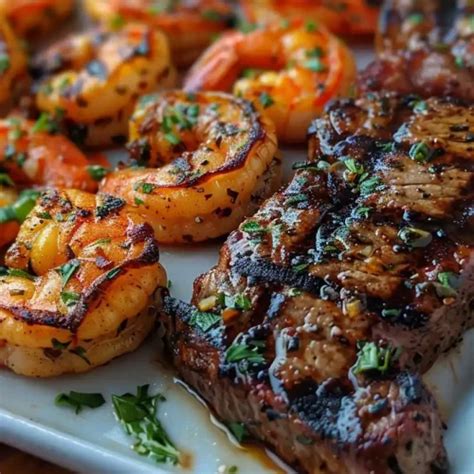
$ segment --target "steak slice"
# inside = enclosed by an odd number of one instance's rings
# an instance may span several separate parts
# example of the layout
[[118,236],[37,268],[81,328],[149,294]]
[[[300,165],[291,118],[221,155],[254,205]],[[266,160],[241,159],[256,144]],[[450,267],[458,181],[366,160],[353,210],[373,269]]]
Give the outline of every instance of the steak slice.
[[441,352],[449,349],[472,323],[474,274],[472,245],[473,225],[473,179],[471,126],[474,122],[474,108],[455,101],[388,94],[370,94],[358,100],[339,100],[328,107],[327,114],[311,127],[309,161],[295,165],[297,171],[290,184],[268,200],[261,209],[228,237],[216,266],[196,280],[191,305],[166,297],[163,317],[166,341],[181,376],[205,398],[220,418],[233,424],[242,422],[251,435],[271,446],[282,458],[302,472],[378,472],[411,473],[443,472],[446,468],[440,420],[433,400],[414,371],[426,371]]
[[360,84],[363,91],[374,90],[390,90],[402,93],[416,93],[425,97],[448,95],[474,101],[474,28],[472,19],[474,14],[474,4],[468,0],[387,0],[382,10],[378,42],[379,57],[361,73]]

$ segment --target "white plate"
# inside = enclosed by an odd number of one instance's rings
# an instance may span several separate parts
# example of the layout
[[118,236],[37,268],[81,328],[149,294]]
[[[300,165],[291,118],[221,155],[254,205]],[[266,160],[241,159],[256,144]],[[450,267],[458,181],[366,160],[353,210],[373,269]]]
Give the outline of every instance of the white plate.
[[[162,392],[168,400],[160,406],[159,416],[168,432],[179,448],[189,455],[191,462],[186,472],[205,473],[216,473],[221,466],[239,466],[239,473],[269,473],[278,470],[264,455],[235,446],[222,431],[211,422],[208,411],[195,399],[174,381],[172,371],[161,366],[157,360],[156,341],[150,340],[136,353],[117,359],[106,366],[84,375],[62,377],[52,380],[27,379],[4,371],[0,373],[0,441],[14,446],[50,461],[80,472],[161,472],[175,469],[155,463],[134,453],[129,446],[131,441],[123,433],[113,416],[110,395],[133,391],[138,385],[151,384],[152,390]],[[453,472],[457,474],[474,474],[474,330],[460,346],[438,362],[426,379],[436,395],[448,426],[446,441]],[[172,291],[176,297],[189,300],[194,278],[209,269],[217,260],[219,243],[185,248],[162,248],[162,261],[173,283]],[[77,416],[69,410],[53,405],[56,394],[70,390],[85,392],[102,392],[108,403],[97,410],[85,410]],[[304,151],[285,150],[286,173],[288,177],[291,162],[304,156]],[[358,59],[360,66],[368,60],[367,51],[358,50]]]

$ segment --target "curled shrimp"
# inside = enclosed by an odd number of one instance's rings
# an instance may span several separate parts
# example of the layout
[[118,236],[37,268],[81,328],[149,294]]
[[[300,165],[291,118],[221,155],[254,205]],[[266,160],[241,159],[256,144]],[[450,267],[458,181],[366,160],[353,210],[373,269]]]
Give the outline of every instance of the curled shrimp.
[[137,98],[141,95],[173,85],[175,76],[170,57],[168,42],[164,34],[145,25],[131,24],[116,32],[95,31],[71,36],[43,52],[34,60],[33,71],[36,76],[43,77],[36,98],[37,105],[40,110],[53,114],[60,110],[62,117],[62,124],[68,133],[84,144],[90,146],[105,146],[113,144],[123,144],[126,139],[128,118],[133,110]]
[[0,15],[7,18],[16,32],[21,36],[37,35],[48,31],[71,13],[74,6],[74,0],[0,0]]
[[26,85],[28,75],[27,72],[27,58],[23,47],[6,21],[0,17],[0,105],[7,107],[19,94],[24,85]]
[[76,145],[64,136],[56,133],[57,124],[45,115],[35,122],[14,116],[0,120],[0,168],[8,174],[10,179],[17,185],[21,187],[41,186],[70,187],[88,191],[96,191],[98,187],[98,182],[106,171],[106,160],[102,159],[92,162],[78,149]]
[[75,190],[56,191],[51,190],[41,196],[36,206],[22,225],[17,239],[6,254],[6,268],[1,269],[0,284],[0,364],[20,374],[41,377],[88,371],[122,354],[136,349],[153,327],[155,320],[155,291],[166,284],[166,273],[159,263],[158,248],[151,228],[120,199],[105,195],[95,195]]
[[250,100],[266,113],[275,123],[278,137],[281,141],[299,143],[305,140],[308,127],[312,119],[322,111],[326,103],[332,98],[349,93],[356,74],[355,62],[348,48],[336,37],[319,27],[297,23],[289,26],[283,25],[274,25],[258,29],[249,33],[233,32],[225,35],[208,48],[194,65],[185,80],[185,89],[189,91],[206,90],[233,90],[234,94]]
[[275,157],[277,146],[273,123],[265,117],[260,115],[249,102],[223,93],[208,93],[188,94],[178,91],[142,98],[131,120],[129,149],[137,164],[145,167],[125,169],[109,174],[101,184],[101,191],[118,196],[135,205],[139,211],[154,228],[157,241],[165,243],[185,243],[202,241],[223,235],[234,229],[243,218],[254,211],[263,198],[273,191],[279,180],[280,160]]
[[211,42],[217,34],[226,29],[232,16],[232,9],[225,0],[165,0],[161,2],[154,0],[86,0],[85,5],[90,15],[107,26],[112,27],[120,26],[124,21],[138,21],[146,23],[165,32],[169,39],[174,63],[181,68],[190,65]]
[[294,20],[301,20],[312,21],[323,25],[334,33],[347,35],[374,34],[377,25],[379,9],[376,2],[371,2],[364,0],[342,0],[335,2],[329,2],[325,0],[241,0],[242,9],[247,20],[252,23],[265,24],[281,21]]

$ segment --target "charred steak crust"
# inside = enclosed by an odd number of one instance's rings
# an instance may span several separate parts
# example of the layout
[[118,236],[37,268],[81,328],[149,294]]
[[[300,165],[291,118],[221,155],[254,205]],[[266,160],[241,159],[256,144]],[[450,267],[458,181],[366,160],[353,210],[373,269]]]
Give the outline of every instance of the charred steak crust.
[[474,5],[468,0],[387,0],[382,10],[378,41],[378,58],[361,73],[360,84],[362,90],[389,90],[401,93],[417,93],[425,97],[450,95],[468,100],[474,100],[474,31],[472,20],[474,13]]
[[166,339],[181,376],[201,394],[224,421],[244,423],[250,434],[271,446],[285,460],[303,472],[440,472],[446,468],[440,420],[433,400],[413,370],[424,371],[471,326],[474,294],[473,219],[473,154],[474,108],[458,101],[386,94],[370,94],[358,100],[339,100],[330,105],[325,116],[315,121],[310,130],[310,155],[307,162],[296,164],[297,171],[290,184],[267,201],[260,210],[230,235],[222,249],[218,265],[195,281],[192,305],[166,298],[164,313]]

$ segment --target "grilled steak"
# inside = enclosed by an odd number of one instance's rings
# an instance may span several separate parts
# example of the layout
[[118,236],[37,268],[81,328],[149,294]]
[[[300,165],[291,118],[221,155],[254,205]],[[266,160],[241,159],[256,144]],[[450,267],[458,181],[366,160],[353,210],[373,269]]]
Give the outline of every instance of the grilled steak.
[[375,472],[414,473],[442,472],[446,467],[440,422],[433,399],[414,372],[428,369],[440,353],[450,348],[471,323],[474,280],[472,243],[473,217],[473,153],[474,108],[446,100],[371,94],[358,100],[341,100],[329,106],[326,116],[315,121],[311,129],[309,162],[300,163],[290,185],[269,199],[261,209],[227,238],[217,266],[196,280],[191,306],[166,297],[164,312],[167,342],[181,376],[207,400],[216,413],[227,422],[244,424],[249,433],[272,447],[282,458],[303,472]]
[[450,95],[468,100],[474,100],[474,4],[468,0],[426,0],[422,2],[415,0],[387,0],[382,12],[378,42],[379,58],[361,73],[360,82],[362,90],[390,90],[402,93],[416,93],[425,97]]

